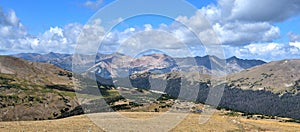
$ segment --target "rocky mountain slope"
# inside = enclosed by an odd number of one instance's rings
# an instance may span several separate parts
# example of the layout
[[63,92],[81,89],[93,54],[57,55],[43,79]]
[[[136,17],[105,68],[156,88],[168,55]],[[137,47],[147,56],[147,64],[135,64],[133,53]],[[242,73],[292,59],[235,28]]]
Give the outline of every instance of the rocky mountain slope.
[[22,60],[14,57],[4,56],[0,56],[0,63],[1,71],[0,73],[5,74],[7,74],[21,79],[28,80],[35,83],[47,85],[57,85],[55,84],[62,85],[71,85],[72,81],[71,80],[72,75],[71,73],[67,71],[50,64],[44,63],[36,63]]
[[58,117],[62,114],[73,109],[78,106],[72,87],[71,73],[65,70],[56,67],[50,64],[42,63],[35,63],[22,60],[17,58],[5,56],[0,56],[0,114],[0,121],[19,120],[32,120],[53,119]]
[[[26,61],[18,58],[7,56],[0,56],[0,121],[39,120],[56,119],[81,114],[85,112],[89,113],[98,112],[106,112],[121,109],[118,107],[114,106],[113,102],[123,99],[116,90],[110,89],[113,86],[93,85],[93,80],[57,67],[51,64]],[[112,104],[112,108],[108,108],[107,104]],[[129,108],[134,106],[128,105]],[[76,75],[76,79],[72,77]]]
[[230,86],[238,87],[242,89],[259,90],[272,91],[270,92],[277,93],[283,93],[290,92],[295,93],[299,91],[300,75],[300,60],[284,60],[280,61],[276,61],[256,67],[245,70],[238,73],[233,74],[229,75],[226,77],[230,84]]

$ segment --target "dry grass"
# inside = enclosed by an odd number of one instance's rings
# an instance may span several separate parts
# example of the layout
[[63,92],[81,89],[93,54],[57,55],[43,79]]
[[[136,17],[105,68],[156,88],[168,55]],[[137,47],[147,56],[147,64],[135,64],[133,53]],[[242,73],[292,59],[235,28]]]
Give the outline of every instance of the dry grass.
[[18,132],[22,131],[26,132],[30,131],[30,132],[34,131],[35,132],[39,131],[39,132],[43,131],[52,132],[63,132],[76,131],[80,132],[93,131],[102,131],[102,130],[90,121],[86,116],[82,115],[81,116],[77,116],[68,118],[55,120],[39,121],[25,121],[5,122],[1,122],[0,125],[0,131],[3,132],[9,132],[13,131]]
[[300,131],[300,124],[294,123],[284,123],[272,120],[252,120],[241,118],[240,120],[246,128],[251,128],[252,125],[252,129],[256,127],[257,128],[261,130],[274,131],[283,131],[287,132],[288,131],[293,132]]
[[[106,130],[125,131],[131,121],[129,120],[118,118],[114,114],[116,113],[104,113],[100,114],[95,114],[83,115],[62,119],[57,120],[41,121],[29,121],[7,122],[0,122],[0,132],[11,131],[104,131],[90,120],[88,116],[98,123],[103,123],[100,125],[106,125]],[[209,121],[204,124],[199,124],[199,114],[190,114],[180,123],[176,127],[172,127],[171,131],[233,131],[300,131],[300,124],[292,123],[283,123],[275,121],[263,120],[254,120],[246,119],[239,117],[233,117],[223,116],[219,113],[215,113]],[[133,120],[141,123],[136,126],[130,128],[134,131],[154,131],[161,130],[168,127],[163,125],[172,122],[174,117],[179,118],[184,117],[182,113],[171,113],[171,115],[164,119],[160,121],[156,120],[148,124],[142,124],[144,119],[154,119],[159,116],[163,115],[163,113],[129,112],[122,112],[121,114],[132,119]],[[111,128],[108,126],[112,126]]]

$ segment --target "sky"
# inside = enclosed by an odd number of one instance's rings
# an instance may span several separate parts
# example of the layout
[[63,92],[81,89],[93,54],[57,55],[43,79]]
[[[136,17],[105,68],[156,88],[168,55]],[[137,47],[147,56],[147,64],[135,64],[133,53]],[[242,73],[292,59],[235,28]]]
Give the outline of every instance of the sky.
[[[75,47],[81,48],[83,53],[87,49],[97,49],[104,53],[119,52],[134,56],[148,49],[159,49],[178,57],[187,56],[201,56],[208,54],[204,49],[217,50],[213,52],[222,52],[225,58],[235,56],[245,59],[259,59],[267,61],[280,60],[285,59],[300,58],[300,0],[229,0],[187,0],[188,3],[195,7],[195,10],[189,10],[186,6],[175,1],[171,2],[165,1],[156,4],[157,8],[167,8],[171,13],[173,18],[159,15],[142,14],[128,18],[123,18],[126,13],[141,9],[145,10],[155,8],[151,6],[151,2],[143,4],[130,0],[123,2],[121,6],[109,6],[119,2],[111,0],[76,0],[72,1],[66,0],[22,0],[2,0],[0,3],[0,54],[31,53],[45,53],[54,52],[71,54],[75,52]],[[96,47],[91,40],[97,40],[103,39],[102,47]],[[220,44],[222,51],[219,51],[220,48],[214,48],[215,43]],[[185,9],[187,10],[176,14],[176,10]],[[108,30],[108,25],[115,25],[112,29]],[[101,16],[108,16],[111,15],[111,17],[104,18]],[[120,17],[113,18],[112,16],[119,15]],[[108,18],[115,20],[107,22]],[[109,9],[105,14],[100,14]],[[88,34],[86,38],[81,37]],[[217,40],[213,39],[215,34]],[[167,10],[162,12],[168,13]]]

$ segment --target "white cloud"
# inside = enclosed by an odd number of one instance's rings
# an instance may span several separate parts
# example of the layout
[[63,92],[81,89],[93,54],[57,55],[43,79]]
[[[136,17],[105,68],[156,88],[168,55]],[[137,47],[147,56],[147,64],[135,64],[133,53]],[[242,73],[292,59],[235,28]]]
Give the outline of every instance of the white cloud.
[[145,27],[145,31],[149,31],[153,29],[151,24],[145,24],[144,27]]
[[275,0],[277,1],[271,0],[218,0],[218,5],[217,5],[221,13],[221,17],[225,19],[223,20],[230,21],[237,21],[266,22],[280,22],[300,14],[300,1],[298,0]]
[[172,56],[176,56],[189,55],[191,54],[187,47],[179,40],[172,34],[168,32],[160,30],[150,30],[146,31],[147,29],[146,30],[142,32],[138,32],[121,43],[120,42],[120,47],[118,48],[118,52],[128,54],[134,56],[146,50],[155,49],[161,50],[167,53]]
[[6,13],[0,9],[0,47],[3,52],[13,53],[24,52],[28,52],[45,53],[52,52],[67,53],[71,53],[76,45],[76,41],[82,29],[82,25],[76,23],[68,24],[64,28],[58,27],[50,27],[50,29],[41,34],[34,36],[28,33],[27,32],[14,11],[12,9]]
[[251,52],[249,53],[261,55],[264,54],[272,52],[275,54],[277,54],[279,53],[277,52],[283,48],[283,44],[275,43],[269,43],[265,44],[251,44],[244,47],[245,48],[249,50]]
[[[237,1],[233,0],[219,0],[217,5],[209,5],[205,7],[202,7],[199,11],[195,13],[195,15],[189,18],[185,16],[181,16],[176,19],[177,21],[181,22],[196,31],[198,35],[201,35],[201,39],[208,40],[212,38],[213,31],[209,31],[210,27],[213,27],[214,33],[218,35],[220,40],[222,44],[228,45],[232,45],[236,46],[245,45],[252,43],[262,42],[271,42],[276,39],[280,38],[280,30],[278,27],[274,26],[268,21],[245,21],[236,17],[234,20],[229,20],[228,18],[233,15],[235,8],[236,8],[234,4]],[[247,2],[251,3],[252,1]],[[251,12],[251,10],[248,11]],[[213,40],[216,41],[218,40]]]
[[[256,15],[261,15],[258,13],[254,13],[252,14],[255,19],[251,20],[244,18],[239,18],[237,12],[242,7],[242,3],[235,0],[219,0],[217,5],[209,5],[200,9],[200,10],[196,12],[194,16],[189,17],[185,16],[180,16],[176,18],[176,20],[191,28],[195,31],[197,35],[201,36],[202,42],[206,42],[214,44],[218,42],[210,37],[216,34],[219,36],[220,41],[232,49],[233,53],[243,56],[253,55],[258,56],[270,57],[279,56],[288,56],[292,50],[294,54],[296,49],[286,44],[273,43],[273,41],[281,37],[279,27],[272,25],[272,21],[275,21],[275,19],[261,20],[258,19],[260,16],[254,17]],[[170,25],[161,24],[161,26],[157,29],[163,30],[169,32],[180,41],[193,47],[197,44],[199,45],[199,40],[190,33],[189,29],[187,29],[179,23],[175,22]],[[151,31],[152,26],[148,25],[145,25],[145,30],[138,30],[131,28],[126,29],[124,32],[117,33],[113,33],[115,42],[119,39],[118,43],[123,43],[131,36],[138,32]],[[169,47],[173,47],[178,48],[176,43],[172,43],[166,39],[162,39],[165,41],[158,42],[164,45],[160,47],[165,49]],[[149,38],[156,38],[155,34],[148,33],[147,35],[139,35],[144,40],[149,40]],[[139,39],[131,40],[132,44],[137,43],[141,43]],[[270,9],[270,12],[264,15],[272,15],[271,11],[274,9]],[[245,4],[251,4],[251,1],[246,2]],[[210,30],[211,25],[214,30]],[[147,42],[143,43],[146,47]],[[291,13],[292,16],[296,14]],[[115,47],[116,50],[116,45],[111,47]],[[248,12],[251,12],[250,8]],[[206,19],[203,19],[203,15]]]
[[191,52],[187,49],[195,44],[199,45],[200,41],[194,42],[196,38],[194,34],[183,26],[174,25],[170,26],[163,25],[157,29],[153,29],[152,24],[145,24],[143,28],[134,28],[130,27],[121,32],[117,31],[113,31],[108,34],[105,38],[103,42],[100,50],[105,53],[112,52],[118,52],[128,54],[133,56],[147,49],[159,49],[174,55],[177,56],[191,55]]
[[289,45],[292,46],[296,47],[296,48],[300,49],[300,42],[296,41],[297,42],[290,42]]
[[50,29],[39,35],[35,37],[27,37],[27,39],[31,41],[27,42],[30,43],[31,50],[28,51],[31,52],[46,53],[50,52],[67,53],[73,53],[75,47],[77,43],[77,39],[79,36],[81,32],[83,26],[77,23],[72,23],[67,25],[63,28],[57,27],[50,27]]
[[299,59],[300,53],[300,49],[297,48],[288,44],[280,43],[275,43],[271,42],[273,43],[258,43],[252,44],[245,46],[238,47],[224,46],[225,53],[227,57],[233,56],[237,56],[241,58],[254,59],[252,58],[268,61],[276,60],[289,59],[295,58]]
[[292,17],[300,14],[300,1],[298,0],[275,0],[277,1],[271,0],[219,0],[218,2],[220,7],[222,10],[224,18],[227,18],[227,20],[235,21],[236,20],[244,21],[265,22],[265,21],[272,22],[278,22],[283,21]]
[[10,24],[14,26],[19,26],[20,22],[16,15],[16,13],[12,10],[8,13],[7,18],[7,19]]
[[[176,18],[176,21],[180,22],[185,25],[188,26],[188,27],[193,29],[194,31],[199,33],[200,32],[204,30],[206,30],[210,28],[211,27],[210,23],[206,20],[201,11],[202,10],[198,10],[195,14],[196,15],[192,16],[189,18],[185,16],[180,16]],[[172,26],[177,25],[179,24],[175,22],[175,24],[170,26]],[[182,25],[180,24],[178,25],[180,26]]]
[[101,22],[102,23],[100,19],[94,19],[96,20],[92,20],[90,23],[84,24],[86,25],[82,28],[81,33],[77,42],[76,48],[78,52],[88,54],[95,54],[100,43],[104,38],[106,34],[105,29],[101,26]]
[[3,50],[9,50],[13,48],[25,48],[30,49],[31,37],[26,31],[22,24],[20,22],[16,15],[16,14],[13,10],[9,10],[7,13],[3,12],[2,8],[0,8],[0,48]]
[[289,37],[291,42],[300,41],[300,34],[296,34],[291,32],[289,34],[288,32],[288,37]]
[[5,14],[3,10],[2,9],[1,7],[0,9],[0,18],[2,18],[0,21],[1,25],[6,25],[18,27],[22,26],[20,22],[20,21],[16,15],[15,11],[14,10],[10,10]]
[[211,5],[201,8],[202,13],[211,23],[215,31],[218,35],[222,43],[226,45],[223,46],[227,56],[227,57],[235,55],[244,58],[254,58],[268,60],[266,61],[293,58],[299,58],[300,55],[297,42],[300,42],[300,35],[292,33],[288,34],[290,38],[290,42],[282,43],[274,43],[275,40],[281,37],[279,27],[273,25],[273,23],[278,22],[283,22],[288,19],[296,16],[300,14],[300,0],[288,0],[290,1],[282,0],[218,0],[216,5]]
[[103,0],[95,0],[93,1],[89,0],[85,2],[84,5],[85,7],[95,10],[99,9],[101,5],[103,2]]
[[201,8],[201,12],[214,23],[219,22],[232,22],[236,21],[251,22],[281,22],[295,16],[300,15],[300,1],[298,0],[275,0],[277,1],[271,0],[217,0],[217,5],[209,5],[205,7]]
[[[290,53],[290,54],[294,55],[298,55],[299,57],[300,54],[300,48],[291,48],[289,49]],[[298,57],[297,57],[298,60],[300,58]],[[290,56],[290,55],[289,54],[289,56]]]
[[280,37],[280,32],[278,27],[275,27],[266,22],[248,23],[234,22],[232,23],[227,23],[222,25],[218,23],[214,24],[213,28],[215,31],[219,36],[222,43],[226,45],[246,45],[255,42],[268,42]]

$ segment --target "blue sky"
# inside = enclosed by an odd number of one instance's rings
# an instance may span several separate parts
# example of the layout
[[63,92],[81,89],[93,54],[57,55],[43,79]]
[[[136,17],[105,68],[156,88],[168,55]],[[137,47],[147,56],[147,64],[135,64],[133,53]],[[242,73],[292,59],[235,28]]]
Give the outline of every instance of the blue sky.
[[[50,28],[48,27],[53,27],[57,26],[62,27],[67,24],[76,22],[78,23],[85,24],[89,19],[93,15],[97,12],[97,9],[99,9],[114,1],[115,0],[103,0],[98,8],[94,9],[88,8],[83,4],[88,0],[76,0],[72,1],[68,0],[42,0],[44,1],[38,0],[1,0],[0,5],[4,10],[14,10],[21,21],[26,27],[31,34],[36,34],[44,32]],[[200,1],[190,0],[189,1],[194,7],[200,8],[208,4],[216,2],[213,0],[204,0]],[[139,24],[143,24],[150,20],[151,22],[151,18],[145,19]],[[132,24],[138,24],[137,22]]]
[[[293,58],[300,58],[300,2],[292,0],[287,2],[284,0],[279,0],[275,2],[271,0],[255,0],[251,1],[243,0],[188,0],[189,3],[196,7],[209,22],[212,28],[219,37],[224,49],[225,57],[236,56],[247,59],[262,59],[268,61]],[[2,33],[0,31],[0,53],[5,54],[24,52],[32,52],[45,53],[50,52],[71,53],[76,45],[76,41],[83,27],[98,10],[114,2],[111,0],[78,0],[74,1],[64,0],[21,0],[1,0],[0,5],[2,11],[0,15],[2,22],[0,26]],[[203,55],[203,53],[198,53],[194,45],[195,41],[187,35],[172,19],[155,16],[138,16],[124,21],[122,17],[118,20],[119,24],[105,41],[109,46],[108,50],[117,48],[116,43],[124,42],[125,38],[129,38],[134,34],[151,29],[152,30],[156,29],[165,30],[183,38],[178,38],[190,44],[194,47],[193,55]],[[193,15],[187,16],[178,16],[177,20],[197,30],[202,25],[199,21],[200,16],[196,11]],[[180,8],[181,5],[175,5],[169,4],[175,8]],[[159,47],[163,49],[171,46],[167,45]],[[156,43],[170,43],[163,41],[159,41]],[[155,35],[150,34],[149,36],[156,37]],[[131,6],[129,2],[126,6]],[[271,2],[273,6],[269,6]]]
[[31,34],[36,34],[41,33],[47,30],[51,27],[57,26],[62,27],[70,23],[76,22],[84,24],[96,11],[86,8],[81,4],[85,2],[84,0],[79,1],[61,0],[21,0],[23,1],[17,0],[4,0],[0,2],[0,6],[5,10],[14,10],[21,21],[26,27]]

